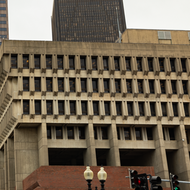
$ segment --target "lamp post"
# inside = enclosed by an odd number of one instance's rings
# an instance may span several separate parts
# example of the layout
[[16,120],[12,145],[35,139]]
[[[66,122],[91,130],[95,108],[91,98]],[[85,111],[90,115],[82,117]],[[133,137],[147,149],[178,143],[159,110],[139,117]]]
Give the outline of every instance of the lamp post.
[[91,182],[93,178],[93,171],[91,171],[89,166],[87,166],[85,171],[84,172],[84,177],[88,183],[88,190],[92,190],[91,187]]
[[101,190],[106,190],[104,188],[104,184],[107,178],[107,174],[104,169],[102,165],[100,169],[100,170],[97,175],[98,178],[101,183]]

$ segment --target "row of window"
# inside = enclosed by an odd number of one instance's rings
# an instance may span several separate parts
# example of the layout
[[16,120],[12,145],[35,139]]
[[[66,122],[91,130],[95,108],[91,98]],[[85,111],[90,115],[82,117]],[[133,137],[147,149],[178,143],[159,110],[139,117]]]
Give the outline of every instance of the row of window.
[[[29,55],[23,55],[23,69],[29,69]],[[52,56],[50,55],[46,55],[46,69],[52,69]],[[69,56],[69,69],[71,70],[75,70],[75,57],[73,56]],[[63,56],[57,56],[57,65],[60,70],[64,69],[63,58]],[[81,70],[86,70],[86,56],[80,56],[80,62]],[[35,69],[39,69],[41,68],[40,59],[40,55],[35,55],[34,58],[35,65]],[[114,57],[115,72],[116,71],[120,71],[120,57]],[[17,55],[11,55],[11,67],[13,68],[17,68]],[[109,60],[108,62],[109,57],[103,57],[103,66],[105,71],[108,70],[109,70]],[[98,69],[97,60],[97,55],[95,58],[95,56],[91,58],[92,64],[92,70],[96,70]],[[126,69],[127,71],[131,71],[131,59],[130,57],[126,57],[125,59]],[[159,60],[160,72],[164,72],[165,68],[164,63],[165,58],[159,58]],[[170,58],[171,72],[176,72],[175,63],[176,58]],[[137,63],[137,67],[138,71],[142,71],[142,58],[140,57],[138,58],[136,58]],[[186,58],[181,58],[181,62],[182,70],[183,72],[187,72],[186,65]],[[153,71],[154,70],[153,63],[153,58],[148,58],[148,63],[149,71]]]
[[[46,80],[46,91],[48,92],[52,92],[53,90],[53,80],[51,77],[47,77]],[[23,91],[30,91],[30,88],[29,83],[30,85],[29,77],[23,77]],[[74,78],[69,78],[70,93],[71,92],[76,92],[76,79]],[[110,93],[110,79],[103,79],[104,88],[104,92],[106,93]],[[34,80],[35,84],[35,91],[41,91],[41,78],[36,76]],[[138,93],[143,94],[144,92],[144,87],[143,82],[144,82],[141,78],[137,80],[138,89]],[[82,78],[80,79],[81,85],[81,92],[87,92],[87,80],[86,78]],[[58,78],[58,92],[64,92],[64,78]],[[116,93],[121,93],[121,79],[115,79],[115,89]],[[127,93],[131,93],[133,92],[132,87],[132,79],[127,79],[126,81],[126,85]],[[98,79],[94,78],[92,80],[93,93],[98,93]],[[155,92],[155,81],[153,80],[148,80],[149,82],[149,86],[150,94],[154,94]],[[160,84],[161,92],[162,94],[166,94],[166,80],[160,80]],[[186,80],[182,80],[183,93],[188,95],[188,81]],[[173,94],[177,94],[177,80],[171,80],[171,85]]]
[[[30,114],[30,105],[29,100],[23,100],[23,114],[27,115]],[[53,101],[51,100],[46,100],[47,115],[53,115]],[[63,100],[59,100],[58,103],[58,107],[59,115],[64,115],[65,113],[65,103]],[[121,101],[117,101],[115,104],[116,108],[116,112],[117,116],[122,116],[123,112],[122,106],[123,106]],[[35,100],[35,114],[37,115],[41,115],[41,100]],[[88,110],[87,101],[81,101],[82,116],[83,115],[88,115]],[[145,103],[143,102],[138,102],[139,111],[139,115],[141,116],[145,116]],[[110,107],[111,105],[109,101],[104,101],[105,116],[106,115],[107,116],[111,115]],[[76,101],[70,101],[70,115],[76,115]],[[99,101],[93,101],[93,107],[94,115],[99,115]],[[127,107],[129,117],[134,115],[133,110],[133,102],[127,102]],[[174,117],[178,117],[179,116],[178,109],[178,103],[173,101],[172,105],[173,109]],[[151,116],[156,116],[156,109],[155,102],[150,102],[150,108]],[[167,116],[167,103],[162,101],[161,106],[163,116]],[[189,118],[189,103],[183,103],[184,107],[185,116]]]

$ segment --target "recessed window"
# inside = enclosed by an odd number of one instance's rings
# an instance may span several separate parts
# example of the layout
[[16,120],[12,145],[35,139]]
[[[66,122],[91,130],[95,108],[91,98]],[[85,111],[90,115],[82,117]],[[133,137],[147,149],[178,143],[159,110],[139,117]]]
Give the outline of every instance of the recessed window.
[[59,115],[64,115],[64,101],[63,100],[59,100],[58,103]]
[[151,116],[156,116],[155,106],[155,102],[150,102],[150,103]]
[[176,72],[175,65],[175,59],[174,58],[170,58],[171,72]]
[[52,69],[52,56],[50,55],[46,55],[46,69]]
[[56,127],[56,139],[63,139],[63,134],[62,127]]
[[164,58],[159,58],[159,60],[160,72],[164,72]]
[[110,92],[109,87],[109,79],[104,79],[104,91],[105,93],[109,93]]
[[127,102],[128,114],[129,116],[133,116],[133,102]]
[[161,93],[164,94],[166,94],[165,85],[165,80],[160,80],[161,89]]
[[57,60],[58,70],[62,70],[63,68],[63,56],[57,56]]
[[71,70],[75,70],[75,67],[74,56],[69,56],[69,69]]
[[104,102],[105,110],[105,115],[108,116],[110,115],[110,102],[106,101]]
[[108,128],[106,127],[101,127],[102,140],[107,140],[108,138]]
[[17,55],[11,55],[11,68],[16,69],[17,67]]
[[93,91],[95,93],[99,92],[98,91],[98,79],[92,79]]
[[114,57],[115,71],[119,71],[120,69],[119,61],[119,57]]
[[177,80],[172,80],[171,82],[172,90],[173,94],[177,94],[176,81]]
[[60,92],[64,92],[64,78],[58,78],[58,91]]
[[153,133],[152,128],[146,128],[147,136],[148,141],[149,140],[153,140]]
[[116,93],[121,93],[121,80],[120,79],[116,79],[115,82]]
[[149,84],[150,94],[154,94],[155,93],[154,88],[154,80],[149,80]]
[[79,137],[79,139],[85,139],[85,127],[78,127]]
[[94,139],[98,140],[96,139],[98,139],[97,132],[97,127],[92,128],[94,129]]
[[139,93],[143,93],[143,80],[137,80],[138,84],[138,87]]
[[117,134],[118,140],[122,139],[120,137],[120,127],[117,127]]
[[74,139],[74,127],[67,127],[67,135],[68,139]]
[[142,140],[142,129],[140,128],[135,128],[136,140]]
[[186,67],[186,59],[182,58],[181,60],[182,70],[183,72],[187,72]]
[[86,70],[86,57],[85,56],[81,56],[80,59],[81,66],[81,70]]
[[83,92],[87,92],[87,90],[86,79],[82,78],[81,81],[81,91]]
[[144,116],[144,102],[139,102],[139,112],[140,116]]
[[184,94],[188,94],[188,81],[183,80],[182,83]]
[[74,101],[70,101],[70,114],[72,115],[76,115],[76,102]]
[[47,92],[52,92],[52,78],[46,78],[46,88]]
[[127,57],[125,58],[126,68],[127,71],[131,71],[131,58]]
[[149,70],[150,71],[152,72],[153,70],[153,58],[148,58],[148,62]]
[[25,115],[29,115],[30,111],[29,112],[30,109],[29,104],[29,100],[23,100],[23,114]]
[[47,100],[46,103],[47,111],[47,115],[53,115],[53,101],[51,100]]
[[126,82],[127,89],[127,93],[132,93],[132,80],[127,79]]
[[173,109],[174,117],[178,117],[178,104],[176,103],[172,103],[173,107]]
[[39,77],[35,77],[35,90],[36,92],[40,92],[41,90],[41,78]]
[[93,103],[93,107],[94,115],[99,115],[99,102],[98,101],[94,101]]
[[74,78],[70,78],[69,81],[70,88],[70,92],[75,92],[75,79]]
[[29,91],[29,77],[23,77],[23,91]]
[[41,115],[41,100],[35,100],[35,114],[37,115]]
[[29,55],[23,55],[23,69],[29,69]]
[[103,60],[104,70],[109,70],[108,59],[108,57],[103,57]]
[[124,136],[125,140],[131,140],[131,136],[130,129],[129,127],[124,127]]
[[137,58],[137,67],[138,71],[142,71],[142,58]]
[[189,117],[189,103],[184,103],[184,107],[185,117]]
[[97,57],[92,57],[92,70],[97,70]]
[[81,102],[82,110],[82,115],[87,115],[88,114],[87,107],[87,101],[83,101]]
[[116,102],[116,106],[117,116],[121,116],[122,114],[122,102]]
[[162,101],[161,106],[162,110],[162,114],[165,118],[167,115],[166,103],[165,102],[163,103]]
[[40,63],[40,55],[34,55],[35,69],[40,69],[41,68]]
[[51,126],[47,126],[47,139],[51,139]]
[[174,128],[168,128],[169,132],[170,141],[171,140],[175,140],[175,133]]

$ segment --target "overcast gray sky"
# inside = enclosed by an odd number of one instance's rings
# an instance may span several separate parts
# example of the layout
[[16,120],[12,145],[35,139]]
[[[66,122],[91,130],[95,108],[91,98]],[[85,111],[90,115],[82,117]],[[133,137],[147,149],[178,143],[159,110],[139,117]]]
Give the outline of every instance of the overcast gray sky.
[[[190,0],[124,0],[127,28],[150,29],[163,29],[186,30],[190,30],[190,21],[189,23],[190,15]],[[9,4],[9,23],[10,39],[23,40],[52,40],[51,29],[51,19],[53,0],[8,0]]]

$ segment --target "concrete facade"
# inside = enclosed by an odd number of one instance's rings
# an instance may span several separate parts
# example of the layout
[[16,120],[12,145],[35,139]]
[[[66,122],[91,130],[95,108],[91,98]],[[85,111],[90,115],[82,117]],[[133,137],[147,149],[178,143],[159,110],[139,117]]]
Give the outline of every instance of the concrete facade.
[[[23,189],[22,182],[26,177],[41,166],[56,165],[86,165],[95,166],[103,164],[109,166],[154,166],[155,174],[168,179],[170,171],[178,175],[180,180],[190,180],[190,164],[189,157],[190,147],[189,143],[190,135],[189,99],[190,95],[190,48],[189,44],[129,43],[118,44],[114,43],[51,42],[23,41],[12,41],[4,40],[0,50],[0,163],[0,186],[2,190],[15,188],[19,190]],[[181,186],[182,190],[189,190],[189,185]],[[149,82],[153,81],[153,90]],[[170,187],[166,182],[163,187]],[[82,61],[85,56],[85,67]],[[150,59],[152,60],[152,70]]]

